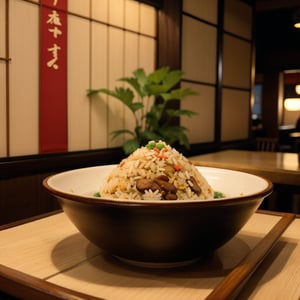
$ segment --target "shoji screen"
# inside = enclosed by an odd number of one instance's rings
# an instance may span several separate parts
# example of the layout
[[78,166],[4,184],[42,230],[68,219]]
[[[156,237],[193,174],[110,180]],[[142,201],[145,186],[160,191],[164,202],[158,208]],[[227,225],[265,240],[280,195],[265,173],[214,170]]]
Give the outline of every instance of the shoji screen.
[[[142,67],[148,72],[154,70],[157,44],[156,29],[157,13],[156,9],[133,0],[68,0],[67,33],[67,73],[68,77],[67,92],[68,151],[86,150],[122,146],[122,139],[111,141],[110,132],[132,124],[127,110],[116,100],[101,96],[91,100],[86,96],[86,89],[104,87],[113,88],[118,84],[117,79],[124,76],[129,76],[137,67]],[[10,0],[0,0],[0,67],[0,157],[39,154],[39,86],[40,8],[40,1]],[[5,89],[8,82],[9,90]],[[4,49],[9,49],[8,54]],[[4,14],[7,9],[8,15]],[[6,28],[9,29],[6,35]],[[7,58],[11,59],[8,63]]]
[[39,150],[39,142],[38,138],[39,134],[39,76],[39,5],[30,2],[13,0],[8,2],[9,8],[9,30],[8,37],[10,62],[9,63],[9,78],[6,78],[9,82],[7,115],[8,119],[8,148],[10,156],[29,154],[36,154]]
[[7,57],[6,59],[5,34],[6,29],[5,22],[6,21],[5,14],[5,0],[0,0],[0,157],[6,156],[7,143],[6,134],[6,119],[7,121],[6,114],[6,82],[7,84],[6,75],[6,63]]
[[247,139],[249,135],[249,131],[251,102],[251,80],[252,52],[252,30],[252,12],[251,7],[241,1],[231,0],[226,0],[224,8],[224,24],[223,47],[223,76],[221,126],[221,140],[226,141],[243,139]]
[[215,130],[215,104],[216,82],[217,50],[217,8],[218,10],[217,0],[206,0],[202,1],[184,0],[183,3],[182,29],[182,69],[185,73],[183,84],[184,87],[189,87],[199,92],[199,95],[191,97],[186,101],[182,102],[182,108],[193,110],[199,114],[191,118],[182,118],[181,124],[189,130],[188,136],[191,143],[213,142]]
[[249,134],[251,90],[252,42],[252,7],[239,0],[203,0],[199,1],[183,0],[182,29],[182,68],[185,73],[183,85],[191,87],[200,92],[198,96],[192,97],[181,106],[198,112],[198,116],[190,119],[182,119],[181,123],[189,129],[189,138],[191,143],[220,142],[247,139]]

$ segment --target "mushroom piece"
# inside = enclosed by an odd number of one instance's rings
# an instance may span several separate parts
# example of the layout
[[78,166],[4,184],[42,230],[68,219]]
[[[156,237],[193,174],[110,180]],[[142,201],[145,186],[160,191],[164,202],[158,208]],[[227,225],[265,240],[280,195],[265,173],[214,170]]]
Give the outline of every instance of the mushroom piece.
[[192,190],[194,192],[198,195],[200,195],[202,191],[200,186],[198,184],[196,180],[192,175],[188,181],[188,183]]
[[140,179],[136,181],[136,187],[139,192],[143,193],[147,190],[153,190],[151,191],[161,190],[160,186],[155,182],[153,180],[147,179]]

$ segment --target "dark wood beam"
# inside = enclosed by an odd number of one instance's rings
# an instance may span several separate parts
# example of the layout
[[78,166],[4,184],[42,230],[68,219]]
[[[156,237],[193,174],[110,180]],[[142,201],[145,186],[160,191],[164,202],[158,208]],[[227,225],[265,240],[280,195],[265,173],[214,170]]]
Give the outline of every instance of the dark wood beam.
[[300,7],[300,3],[299,0],[256,0],[256,11],[259,12],[263,12],[277,10],[282,9],[296,7],[294,8]]

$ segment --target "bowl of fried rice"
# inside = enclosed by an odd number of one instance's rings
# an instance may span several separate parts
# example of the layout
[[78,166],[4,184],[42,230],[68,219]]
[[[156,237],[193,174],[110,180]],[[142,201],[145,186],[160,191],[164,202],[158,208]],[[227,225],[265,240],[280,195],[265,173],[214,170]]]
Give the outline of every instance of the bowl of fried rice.
[[248,173],[225,169],[195,166],[184,156],[174,148],[162,141],[150,141],[147,145],[140,148],[116,165],[104,165],[84,168],[62,172],[48,177],[42,182],[46,190],[57,199],[63,210],[70,220],[89,241],[110,254],[127,263],[145,267],[174,267],[192,263],[211,253],[234,237],[256,211],[262,202],[272,191],[272,184],[268,179]]

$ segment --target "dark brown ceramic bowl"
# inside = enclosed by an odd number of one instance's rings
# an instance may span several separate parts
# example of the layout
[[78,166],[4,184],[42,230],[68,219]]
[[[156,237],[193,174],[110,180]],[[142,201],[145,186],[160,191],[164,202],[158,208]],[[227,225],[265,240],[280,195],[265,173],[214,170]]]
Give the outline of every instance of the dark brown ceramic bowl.
[[225,194],[226,198],[222,199],[200,200],[150,201],[118,200],[104,199],[93,196],[99,189],[100,184],[115,165],[107,165],[64,172],[46,178],[43,183],[48,192],[57,198],[65,213],[83,235],[94,244],[111,254],[127,262],[143,266],[160,267],[177,266],[192,262],[220,247],[234,236],[249,219],[259,206],[265,197],[271,193],[272,185],[269,181],[261,177],[246,173],[231,170],[205,167],[197,167],[215,190]]

